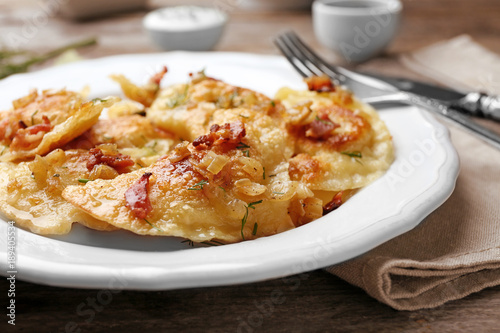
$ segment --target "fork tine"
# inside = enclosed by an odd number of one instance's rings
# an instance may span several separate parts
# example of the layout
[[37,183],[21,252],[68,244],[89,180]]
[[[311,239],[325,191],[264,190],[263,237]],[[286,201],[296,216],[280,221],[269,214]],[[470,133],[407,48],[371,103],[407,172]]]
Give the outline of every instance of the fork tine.
[[288,45],[288,44],[283,38],[283,36],[278,36],[274,41],[275,44],[280,50],[290,63],[300,75],[304,77],[308,77],[312,75],[312,74],[309,69],[302,64],[300,60],[298,60]]
[[282,41],[287,47],[294,56],[297,62],[301,64],[302,66],[306,67],[309,72],[313,75],[321,75],[325,73],[322,70],[307,58],[306,54],[295,44],[289,33],[286,33],[280,36]]
[[302,60],[312,64],[315,67],[322,73],[327,74],[331,78],[337,82],[334,83],[339,84],[342,80],[342,75],[334,71],[334,66],[329,64],[322,58],[318,55],[306,44],[301,40],[297,34],[292,31],[286,33],[287,38],[294,46],[296,53],[300,52]]

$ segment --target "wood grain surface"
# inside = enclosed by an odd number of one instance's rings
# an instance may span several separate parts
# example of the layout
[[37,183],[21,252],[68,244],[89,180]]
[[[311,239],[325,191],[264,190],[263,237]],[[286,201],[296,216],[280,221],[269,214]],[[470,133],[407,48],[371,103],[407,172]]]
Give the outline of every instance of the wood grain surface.
[[[368,296],[365,292],[323,271],[319,270],[301,275],[244,285],[155,292],[121,291],[113,294],[107,291],[50,287],[18,281],[16,285],[16,327],[7,325],[4,313],[0,321],[0,332],[200,332],[410,332],[414,333],[435,332],[500,332],[500,286],[489,288],[460,300],[450,302],[437,308],[410,312],[398,312]],[[394,42],[382,56],[363,64],[359,68],[393,75],[420,78],[418,74],[407,71],[397,60],[399,55],[434,42],[466,33],[495,52],[500,53],[500,0],[405,0],[403,20],[400,31]],[[145,12],[117,14],[118,15],[84,22],[70,22],[55,16],[42,25],[19,47],[39,51],[46,51],[89,36],[98,36],[100,45],[82,50],[81,54],[88,58],[127,53],[145,53],[158,51],[150,42],[142,30],[141,20]],[[295,30],[328,59],[335,61],[335,56],[316,41],[311,24],[311,13],[307,11],[274,13],[264,12],[249,12],[235,9],[230,12],[231,19],[216,51],[234,51],[271,54],[279,54],[272,42],[273,36],[290,29]],[[0,1],[0,43],[8,45],[6,37],[10,32],[20,33],[40,10],[40,2],[34,0]],[[6,297],[8,283],[3,277],[0,281],[3,310],[7,306]],[[159,6],[169,1],[155,0],[152,6]]]

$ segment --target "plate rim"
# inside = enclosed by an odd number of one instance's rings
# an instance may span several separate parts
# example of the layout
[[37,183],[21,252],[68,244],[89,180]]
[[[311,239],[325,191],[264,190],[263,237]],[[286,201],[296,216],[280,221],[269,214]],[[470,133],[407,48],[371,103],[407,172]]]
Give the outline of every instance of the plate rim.
[[[20,253],[17,257],[24,267],[19,268],[18,278],[25,281],[63,287],[94,288],[106,288],[110,279],[119,278],[129,282],[121,289],[162,290],[183,288],[227,285],[260,281],[304,272],[313,269],[327,267],[355,257],[372,249],[377,246],[414,228],[427,216],[445,202],[454,190],[459,171],[459,162],[458,155],[451,142],[449,130],[428,113],[414,107],[408,108],[417,110],[434,129],[433,133],[443,132],[438,141],[446,154],[446,158],[438,171],[438,176],[434,184],[404,206],[395,214],[386,219],[395,220],[403,215],[403,208],[411,207],[414,216],[410,222],[397,224],[393,229],[371,233],[371,238],[364,237],[363,246],[358,245],[349,251],[328,260],[316,260],[317,267],[296,266],[297,262],[295,257],[289,256],[278,265],[274,262],[258,266],[232,263],[234,267],[230,270],[225,267],[212,267],[210,271],[193,269],[192,273],[196,272],[207,278],[201,285],[199,279],[186,281],[181,273],[178,279],[172,278],[172,272],[167,272],[168,268],[161,269],[157,267],[145,266],[138,266],[130,268],[108,266],[101,267],[90,264],[64,263],[27,257]],[[0,81],[0,84],[11,83],[28,78],[33,75],[44,75],[55,70],[63,69],[77,65],[82,66],[98,62],[120,59],[153,58],[172,55],[194,54],[198,56],[219,56],[261,58],[272,59],[279,62],[286,62],[284,57],[273,55],[238,52],[187,52],[177,51],[148,54],[127,54],[102,57],[45,69],[36,72],[17,74]],[[433,188],[433,201],[423,205],[418,199]],[[300,249],[310,252],[317,250],[317,244],[313,243]],[[88,274],[78,279],[73,275],[84,272]],[[7,265],[6,256],[1,256],[0,263]],[[0,253],[6,253],[6,246],[2,246]],[[72,246],[89,246],[84,245],[68,243]],[[373,224],[364,229],[375,228]],[[0,229],[6,229],[6,222]],[[5,276],[5,270],[0,273]],[[250,274],[240,274],[244,271]],[[195,251],[200,249],[189,249]]]

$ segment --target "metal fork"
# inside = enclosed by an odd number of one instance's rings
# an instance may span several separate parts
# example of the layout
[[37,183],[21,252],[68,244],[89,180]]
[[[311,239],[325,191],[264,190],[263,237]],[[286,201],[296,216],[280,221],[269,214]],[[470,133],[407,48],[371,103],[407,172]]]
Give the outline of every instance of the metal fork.
[[318,55],[309,47],[293,32],[288,32],[279,36],[275,39],[275,43],[293,67],[304,77],[308,77],[316,75],[328,75],[336,85],[341,85],[345,86],[356,94],[360,99],[369,104],[392,103],[400,103],[418,106],[446,119],[467,130],[487,143],[500,150],[500,136],[478,124],[468,117],[444,104],[436,100],[410,93],[401,91],[397,88],[383,81],[354,72],[339,66],[335,66],[328,63]]

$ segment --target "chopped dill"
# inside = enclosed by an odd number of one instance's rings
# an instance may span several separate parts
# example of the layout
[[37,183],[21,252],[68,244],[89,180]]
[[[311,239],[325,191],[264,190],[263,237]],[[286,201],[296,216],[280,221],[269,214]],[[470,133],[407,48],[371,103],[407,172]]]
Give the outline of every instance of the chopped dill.
[[266,179],[265,168],[264,166],[263,168],[263,179],[265,180]]
[[267,177],[275,177],[278,175],[274,174],[272,174]]
[[344,151],[340,153],[351,157],[358,158],[362,158],[362,153],[359,151],[354,151],[352,152],[348,151]]
[[243,143],[244,142],[239,142],[237,146],[235,147],[238,149],[243,149],[250,148],[250,146]]
[[270,103],[272,107],[275,107],[276,105],[274,101],[275,100],[271,100],[271,102]]
[[325,124],[330,124],[328,125],[334,124],[329,120],[322,119],[317,116],[316,115],[315,120],[316,120],[321,122]]
[[263,200],[259,200],[259,201],[252,202],[248,204],[248,208],[256,209],[255,208],[254,206],[258,204],[260,204],[264,201]]
[[263,200],[260,200],[255,202],[249,203],[246,207],[245,205],[246,210],[245,214],[242,219],[241,232],[242,239],[245,240],[244,233],[243,235],[243,230],[248,218],[249,212],[249,208],[254,209],[255,209],[255,205],[262,203]]
[[363,158],[362,157],[362,153],[359,151],[355,151],[351,152],[347,151],[344,151],[340,153],[348,156],[352,158],[354,158],[355,161],[360,164],[363,165],[363,164],[359,159]]
[[208,181],[207,180],[203,180],[197,183],[192,187],[188,188],[188,190],[202,190],[204,185],[208,184]]
[[259,224],[255,223],[253,228],[252,235],[253,235],[255,236],[257,232],[258,226],[258,225]]
[[60,174],[57,173],[52,176],[54,177],[60,177]]
[[248,116],[244,116],[246,115],[239,114],[240,117],[247,119],[250,117]]
[[230,100],[230,106],[233,106],[234,102],[234,98],[238,96],[238,90],[235,88],[233,91],[233,92],[230,97],[229,102]]
[[167,106],[171,109],[181,105],[186,99],[188,95],[189,86],[190,85],[186,84],[185,89],[183,93],[176,96],[176,98],[172,99],[167,102]]
[[103,103],[108,101],[105,99],[98,98],[94,98],[94,99],[90,101],[94,104],[97,102],[99,102]]
[[39,111],[37,108],[36,112],[35,110],[31,116],[31,124],[34,125],[34,117],[38,112]]
[[78,182],[83,183],[87,183],[92,180],[86,179],[78,179]]
[[146,219],[143,220],[145,221],[152,227],[157,230],[161,232],[165,232],[153,224],[151,223]]

